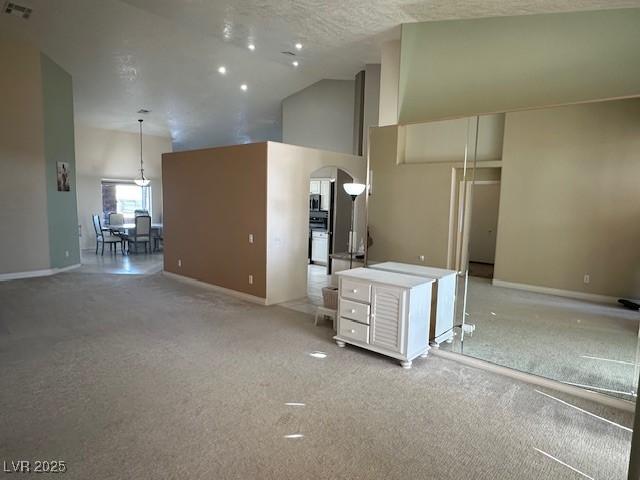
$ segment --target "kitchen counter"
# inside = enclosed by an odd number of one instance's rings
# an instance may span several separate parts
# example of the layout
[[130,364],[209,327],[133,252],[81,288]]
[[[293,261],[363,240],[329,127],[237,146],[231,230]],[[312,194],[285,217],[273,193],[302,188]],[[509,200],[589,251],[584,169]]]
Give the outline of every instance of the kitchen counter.
[[[330,255],[330,258],[333,259],[341,260],[345,260],[349,261],[351,257],[349,252],[342,252],[340,253],[335,253]],[[364,260],[364,253],[355,253],[354,251],[353,258],[354,262],[357,260],[361,262]]]

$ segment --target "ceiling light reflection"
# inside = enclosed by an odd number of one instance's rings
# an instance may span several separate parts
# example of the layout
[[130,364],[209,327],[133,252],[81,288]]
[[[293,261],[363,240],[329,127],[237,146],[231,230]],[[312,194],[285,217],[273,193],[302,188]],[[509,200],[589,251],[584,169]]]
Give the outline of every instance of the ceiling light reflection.
[[327,355],[325,352],[315,351],[313,353],[312,351],[309,355],[315,358],[320,358],[322,359],[327,357]]
[[288,406],[303,406],[307,405],[305,403],[297,402],[286,402],[285,405]]
[[596,480],[594,478],[567,464],[567,463],[563,462],[555,457],[539,449],[534,447],[534,451],[535,450],[553,460],[568,468],[577,473],[588,479],[592,480]]
[[538,390],[534,390],[538,393],[554,400],[562,404],[572,408],[580,412],[588,415],[603,421],[617,427],[629,432],[633,432],[633,430],[629,428],[597,415],[593,413],[571,404],[553,396]]
[[302,434],[287,434],[289,435],[284,435],[284,438],[287,439],[295,439],[302,438],[305,436]]

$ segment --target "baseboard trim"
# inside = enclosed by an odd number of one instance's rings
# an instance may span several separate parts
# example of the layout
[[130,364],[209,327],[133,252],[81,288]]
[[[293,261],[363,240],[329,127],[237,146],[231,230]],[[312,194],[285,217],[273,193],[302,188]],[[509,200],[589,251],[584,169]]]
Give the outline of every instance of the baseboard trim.
[[435,348],[431,348],[430,353],[436,356],[458,362],[468,366],[495,373],[527,383],[569,394],[579,398],[595,402],[606,406],[633,413],[635,410],[635,403],[625,400],[589,390],[555,380],[528,373],[523,372],[469,356]]
[[49,276],[79,268],[82,264],[76,264],[68,266],[57,268],[46,269],[29,271],[21,272],[14,272],[10,273],[0,274],[0,281],[7,281],[21,279]]
[[495,286],[520,290],[546,294],[563,297],[590,301],[598,303],[617,304],[617,302],[620,297],[614,297],[603,295],[567,290],[558,289],[527,284],[509,282],[497,279],[493,279],[491,283]]
[[162,274],[184,283],[225,294],[254,303],[265,306],[268,305],[266,299],[242,292],[240,292],[194,279],[186,276],[163,270]]

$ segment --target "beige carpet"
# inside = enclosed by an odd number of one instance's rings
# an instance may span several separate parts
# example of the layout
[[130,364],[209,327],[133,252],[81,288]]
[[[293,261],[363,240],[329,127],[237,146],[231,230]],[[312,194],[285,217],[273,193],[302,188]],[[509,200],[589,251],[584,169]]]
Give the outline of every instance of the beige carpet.
[[[466,321],[477,325],[473,336],[465,336],[464,353],[468,355],[512,368],[573,384],[585,385],[596,391],[604,392],[629,399],[634,397],[623,393],[635,391],[638,378],[637,363],[639,313],[614,305],[607,305],[543,294],[492,286],[489,280],[470,277],[469,283]],[[461,348],[455,345],[456,352]]]
[[[596,479],[624,479],[631,435],[627,430],[538,393],[534,387],[436,358],[415,361],[413,370],[402,370],[394,361],[354,348],[339,349],[332,341],[330,327],[314,327],[309,315],[278,307],[260,307],[174,281],[159,274],[144,277],[69,273],[53,277],[0,283],[0,460],[62,459],[68,463],[68,473],[52,477],[70,479],[494,479],[570,479],[585,478],[545,453]],[[562,396],[564,400],[621,425],[631,426],[631,415]],[[326,359],[310,356],[313,351],[326,352]]]

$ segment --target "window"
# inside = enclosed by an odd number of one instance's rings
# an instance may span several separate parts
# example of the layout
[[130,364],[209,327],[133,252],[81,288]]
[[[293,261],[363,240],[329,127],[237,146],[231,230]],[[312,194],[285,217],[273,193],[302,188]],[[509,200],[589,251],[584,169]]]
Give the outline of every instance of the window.
[[102,181],[102,193],[103,215],[105,222],[108,218],[110,212],[120,213],[124,215],[125,222],[133,222],[135,217],[135,210],[147,210],[151,216],[151,187],[141,187],[132,182]]

